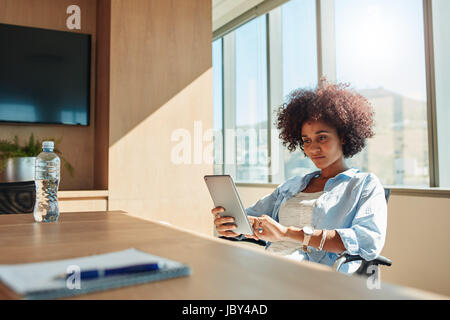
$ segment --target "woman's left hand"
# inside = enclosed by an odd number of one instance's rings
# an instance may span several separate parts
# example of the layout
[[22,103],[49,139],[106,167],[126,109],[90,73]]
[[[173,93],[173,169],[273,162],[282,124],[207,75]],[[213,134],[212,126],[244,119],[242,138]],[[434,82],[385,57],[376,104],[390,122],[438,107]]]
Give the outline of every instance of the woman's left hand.
[[[267,241],[274,242],[279,241],[286,240],[286,236],[288,228],[280,224],[267,215],[263,215],[257,218],[257,221],[253,224],[254,232],[259,238]],[[262,232],[260,232],[261,230],[262,228]]]

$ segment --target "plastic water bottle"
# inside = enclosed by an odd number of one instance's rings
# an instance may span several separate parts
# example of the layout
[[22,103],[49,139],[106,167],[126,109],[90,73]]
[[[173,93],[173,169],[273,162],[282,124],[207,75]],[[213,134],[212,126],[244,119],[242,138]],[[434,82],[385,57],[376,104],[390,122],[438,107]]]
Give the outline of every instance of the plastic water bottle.
[[60,158],[53,152],[54,146],[54,141],[44,141],[42,145],[43,151],[37,156],[35,166],[35,180],[37,185],[36,200],[36,204],[34,210],[34,219],[38,222],[54,222],[58,220],[59,216],[59,211],[57,194],[60,178]]

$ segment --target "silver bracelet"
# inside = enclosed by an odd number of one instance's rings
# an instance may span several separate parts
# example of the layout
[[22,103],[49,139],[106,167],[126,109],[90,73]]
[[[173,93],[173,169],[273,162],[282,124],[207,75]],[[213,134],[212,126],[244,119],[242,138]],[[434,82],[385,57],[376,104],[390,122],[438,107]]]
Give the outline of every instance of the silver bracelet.
[[320,244],[318,248],[319,251],[322,251],[323,249],[323,247],[325,243],[327,234],[327,230],[323,230],[322,238]]

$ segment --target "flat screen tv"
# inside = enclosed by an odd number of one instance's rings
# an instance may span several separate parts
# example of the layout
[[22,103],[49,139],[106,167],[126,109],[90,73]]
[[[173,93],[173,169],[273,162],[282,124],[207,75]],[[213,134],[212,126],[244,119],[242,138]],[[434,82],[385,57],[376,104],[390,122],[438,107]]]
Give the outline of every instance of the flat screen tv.
[[91,36],[84,34],[11,25],[0,24],[0,122],[59,124],[88,126],[90,111],[90,70]]

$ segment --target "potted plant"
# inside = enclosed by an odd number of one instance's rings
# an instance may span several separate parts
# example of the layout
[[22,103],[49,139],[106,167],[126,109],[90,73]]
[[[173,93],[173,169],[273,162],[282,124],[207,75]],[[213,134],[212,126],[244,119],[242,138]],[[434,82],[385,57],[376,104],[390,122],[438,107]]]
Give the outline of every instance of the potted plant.
[[[42,150],[42,141],[36,140],[35,139],[32,133],[27,143],[24,147],[19,144],[19,140],[17,136],[14,137],[14,141],[12,142],[4,140],[0,140],[0,182],[27,181],[34,180],[35,164],[36,157]],[[74,169],[70,163],[63,157],[61,152],[57,147],[63,138],[61,138],[57,141],[51,138],[45,139],[43,141],[55,141],[55,147],[54,151],[60,158],[64,166],[73,178],[74,175]]]

